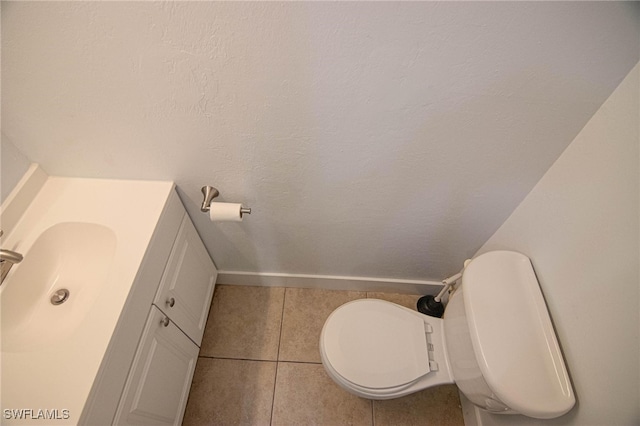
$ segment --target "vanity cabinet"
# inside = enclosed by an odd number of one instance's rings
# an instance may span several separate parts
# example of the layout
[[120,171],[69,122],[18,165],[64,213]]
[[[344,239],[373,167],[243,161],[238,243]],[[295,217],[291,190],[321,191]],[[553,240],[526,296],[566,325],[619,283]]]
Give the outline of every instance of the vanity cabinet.
[[113,423],[119,425],[162,424],[181,424],[213,294],[217,271],[188,216],[184,214],[180,227],[161,280],[135,357]]
[[186,214],[181,225],[155,299],[154,304],[163,312],[186,334],[200,347],[210,305],[212,298],[217,272],[192,223]]
[[214,290],[217,270],[174,189],[168,198],[124,306],[78,424],[123,425],[159,424],[170,425],[181,424]]
[[187,400],[199,350],[197,346],[165,315],[157,307],[153,306],[142,337],[141,344],[137,353],[123,393],[122,399],[114,420],[114,425],[145,424],[180,424]]

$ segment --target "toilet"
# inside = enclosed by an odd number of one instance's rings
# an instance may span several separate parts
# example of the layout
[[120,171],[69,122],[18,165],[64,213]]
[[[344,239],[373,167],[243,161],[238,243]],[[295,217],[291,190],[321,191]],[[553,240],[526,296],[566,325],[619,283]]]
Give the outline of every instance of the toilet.
[[401,397],[433,386],[455,383],[464,395],[475,405],[492,413],[517,414],[543,419],[558,417],[569,411],[575,403],[575,397],[553,327],[530,258],[514,251],[493,251],[482,254],[467,263],[462,275],[462,283],[451,295],[442,319],[425,315],[396,304],[376,299],[361,299],[344,304],[334,311],[325,322],[320,339],[320,350],[322,363],[328,375],[345,390],[367,399],[389,399]]

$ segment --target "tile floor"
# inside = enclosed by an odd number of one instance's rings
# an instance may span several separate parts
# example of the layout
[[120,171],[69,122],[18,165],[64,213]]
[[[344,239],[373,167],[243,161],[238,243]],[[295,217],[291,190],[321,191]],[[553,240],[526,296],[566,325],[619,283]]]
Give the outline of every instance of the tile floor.
[[328,315],[339,306],[351,300],[368,297],[387,300],[415,309],[416,296],[398,294],[308,289],[217,285],[212,304],[184,418],[182,425],[464,425],[457,388],[452,385],[433,388],[394,400],[373,401],[357,397],[339,388],[326,374],[321,364],[318,345],[321,329]]

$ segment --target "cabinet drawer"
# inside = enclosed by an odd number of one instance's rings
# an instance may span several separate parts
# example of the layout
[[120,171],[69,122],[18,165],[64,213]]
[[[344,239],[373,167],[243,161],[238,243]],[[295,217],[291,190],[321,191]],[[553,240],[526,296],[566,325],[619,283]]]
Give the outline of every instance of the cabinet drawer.
[[200,347],[217,276],[217,271],[189,217],[185,215],[171,253],[154,302],[156,306],[160,309],[183,331]]
[[181,425],[197,359],[199,348],[158,309],[153,305],[146,326],[126,383],[114,421],[115,425],[144,425],[148,424]]

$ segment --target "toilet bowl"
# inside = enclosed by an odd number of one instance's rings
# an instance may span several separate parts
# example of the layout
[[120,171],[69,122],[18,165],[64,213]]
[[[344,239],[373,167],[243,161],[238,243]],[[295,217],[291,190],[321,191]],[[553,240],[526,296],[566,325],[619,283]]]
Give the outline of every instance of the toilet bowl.
[[455,383],[470,401],[484,410],[505,414],[519,414],[542,419],[557,417],[569,411],[575,403],[575,397],[543,297],[530,261],[525,255],[511,251],[487,252],[472,260],[464,269],[461,286],[451,296],[442,319],[428,316],[393,303],[375,299],[361,299],[344,304],[330,314],[324,325],[319,342],[322,362],[326,372],[339,386],[356,395],[370,399],[392,399],[442,384]]
[[443,320],[439,318],[428,317],[399,305],[376,299],[363,299],[350,302],[337,309],[329,316],[321,333],[320,344],[321,358],[326,371],[333,380],[347,390],[361,397],[372,399],[388,399],[400,397],[428,387],[454,382],[446,354],[444,339]]

